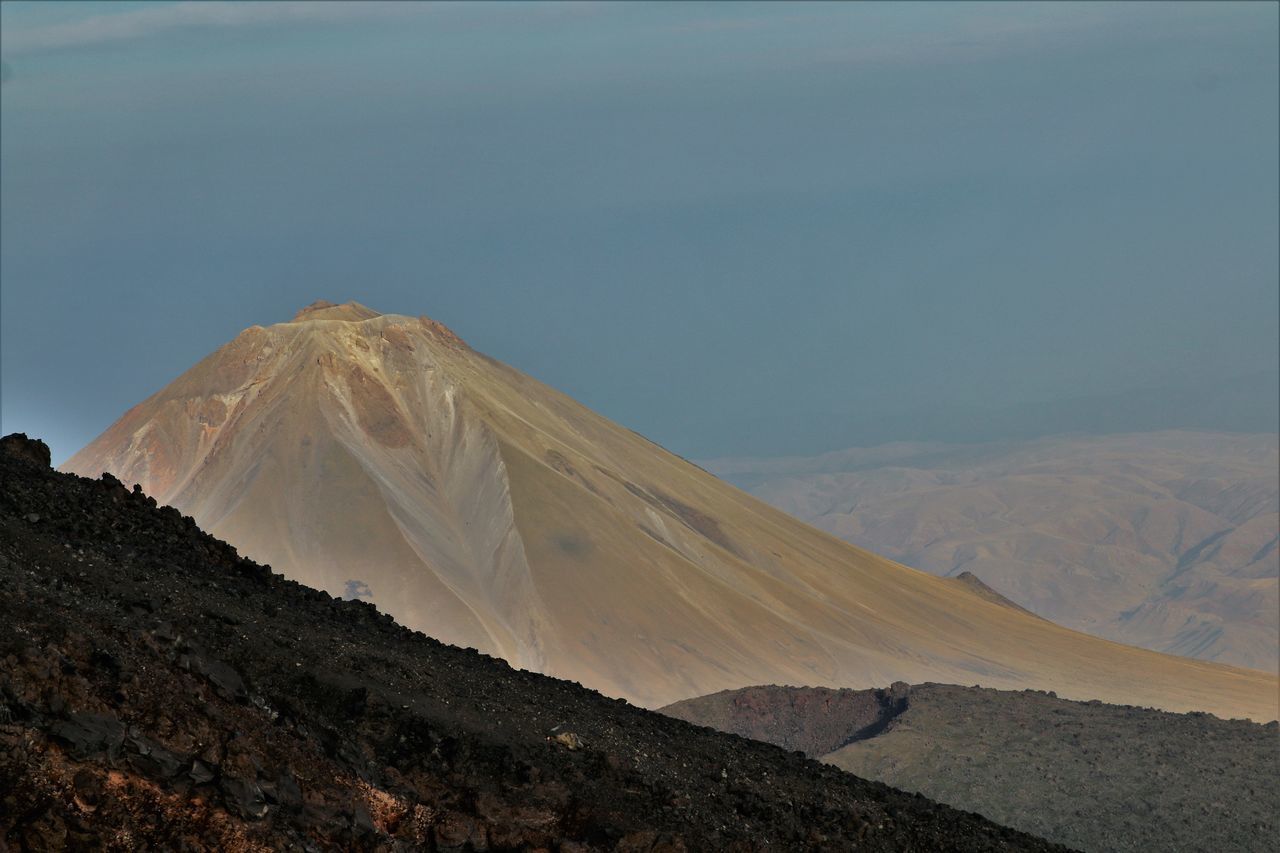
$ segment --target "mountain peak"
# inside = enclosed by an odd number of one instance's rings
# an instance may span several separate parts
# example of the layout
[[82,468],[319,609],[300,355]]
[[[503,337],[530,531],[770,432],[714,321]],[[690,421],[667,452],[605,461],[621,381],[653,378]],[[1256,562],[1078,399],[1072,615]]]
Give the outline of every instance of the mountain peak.
[[318,320],[341,321],[362,321],[381,316],[380,313],[353,301],[349,301],[340,305],[328,301],[323,299],[319,299],[301,309],[294,317],[292,322],[298,322]]
[[[337,304],[323,299],[319,299],[299,310],[290,323],[318,321],[361,322],[376,318],[383,317],[398,321],[411,322],[412,318],[395,315],[385,315],[354,301]],[[470,349],[464,340],[444,324],[424,315],[416,318],[425,330],[446,344],[455,348]]]
[[138,405],[62,467],[95,478],[105,471],[205,524],[241,551],[333,596],[371,600],[407,627],[654,708],[694,695],[764,683],[860,688],[893,681],[975,683],[1007,689],[1052,689],[1063,695],[1269,720],[1276,716],[1276,678],[1270,674],[1160,655],[1071,632],[979,594],[974,585],[904,568],[800,523],[510,367],[470,351],[445,327],[424,318],[321,303],[301,313],[298,321],[250,329]]

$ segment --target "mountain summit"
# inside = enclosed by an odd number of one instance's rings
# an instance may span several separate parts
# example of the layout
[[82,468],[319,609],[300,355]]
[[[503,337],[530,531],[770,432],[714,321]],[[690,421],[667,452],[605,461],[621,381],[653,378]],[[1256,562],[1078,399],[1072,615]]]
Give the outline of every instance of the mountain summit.
[[1064,629],[976,591],[974,585],[927,575],[865,552],[798,522],[524,374],[471,350],[453,331],[427,318],[380,314],[359,304],[316,302],[285,324],[251,327],[129,412],[62,467],[84,475],[110,473],[193,516],[205,529],[291,577],[339,596],[369,599],[411,628],[649,706],[747,684],[780,683],[852,687],[926,681],[1056,690],[1063,695],[1272,720],[1277,714],[1277,680],[1271,675],[1141,651]]
[[292,322],[298,322],[318,320],[343,321],[359,321],[371,319],[382,315],[377,312],[353,301],[339,305],[320,299],[300,309],[294,317]]

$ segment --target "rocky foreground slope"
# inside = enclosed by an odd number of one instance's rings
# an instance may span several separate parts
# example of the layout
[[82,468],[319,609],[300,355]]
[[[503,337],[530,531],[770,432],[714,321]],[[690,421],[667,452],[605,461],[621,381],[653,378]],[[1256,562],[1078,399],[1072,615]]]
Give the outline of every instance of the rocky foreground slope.
[[206,530],[288,577],[339,597],[364,597],[409,627],[647,707],[760,682],[870,688],[900,680],[1058,690],[1062,695],[1271,720],[1280,706],[1280,680],[1270,674],[1156,654],[1080,634],[993,601],[969,584],[901,566],[809,527],[522,373],[473,350],[445,327],[427,318],[380,314],[362,305],[316,303],[288,322],[249,328],[123,416],[64,466],[69,472],[95,477],[105,471],[190,515]]
[[1280,727],[1195,713],[1181,715],[1134,707],[1067,701],[1039,691],[1015,692],[937,684],[893,685],[890,689],[861,691],[812,688],[753,687],[676,703],[663,711],[682,719],[796,750],[857,774],[907,789],[1086,851],[1270,851],[1280,831]]
[[1051,850],[1053,845],[981,818],[861,779],[778,748],[697,727],[410,632],[365,603],[340,601],[282,578],[200,531],[193,521],[108,477],[94,481],[51,471],[44,445],[11,435],[0,442],[0,765],[0,846],[18,850],[100,849],[235,850],[273,849],[582,850]]

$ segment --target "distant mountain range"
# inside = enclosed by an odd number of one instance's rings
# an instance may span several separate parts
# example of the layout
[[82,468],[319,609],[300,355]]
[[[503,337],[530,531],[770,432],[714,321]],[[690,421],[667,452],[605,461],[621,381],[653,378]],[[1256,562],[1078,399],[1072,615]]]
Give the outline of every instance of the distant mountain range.
[[1264,673],[1157,654],[1078,634],[1010,605],[973,578],[945,579],[896,564],[804,524],[511,368],[474,351],[456,334],[428,318],[381,314],[357,304],[315,303],[284,324],[253,326],[130,411],[63,467],[94,478],[105,471],[192,516],[209,531],[290,577],[338,596],[370,599],[410,628],[651,707],[719,690],[764,682],[869,688],[900,680],[1056,690],[1066,696],[1269,720],[1277,716],[1277,679]]
[[1174,431],[1094,437],[1067,437],[973,445],[893,444],[808,457],[712,460],[703,464],[710,470],[793,515],[852,543],[943,577],[969,571],[1018,604],[1060,624],[1123,642],[1172,653],[1277,672],[1280,649],[1280,514],[1280,454],[1277,436]]

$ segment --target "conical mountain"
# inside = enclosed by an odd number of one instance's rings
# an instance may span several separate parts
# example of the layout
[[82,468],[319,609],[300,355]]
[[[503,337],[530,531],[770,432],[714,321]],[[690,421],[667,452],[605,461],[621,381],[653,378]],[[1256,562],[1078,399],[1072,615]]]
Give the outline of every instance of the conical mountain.
[[1277,716],[1278,681],[1268,674],[1157,654],[1074,633],[1006,604],[979,585],[931,576],[857,549],[783,514],[518,371],[480,354],[435,321],[321,302],[304,309],[290,323],[251,327],[124,416],[62,467],[91,477],[106,471],[193,516],[205,529],[287,575],[336,595],[362,595],[414,629],[651,707],[726,688],[765,683],[858,687],[928,681],[1053,690],[1072,697],[1271,720]]

